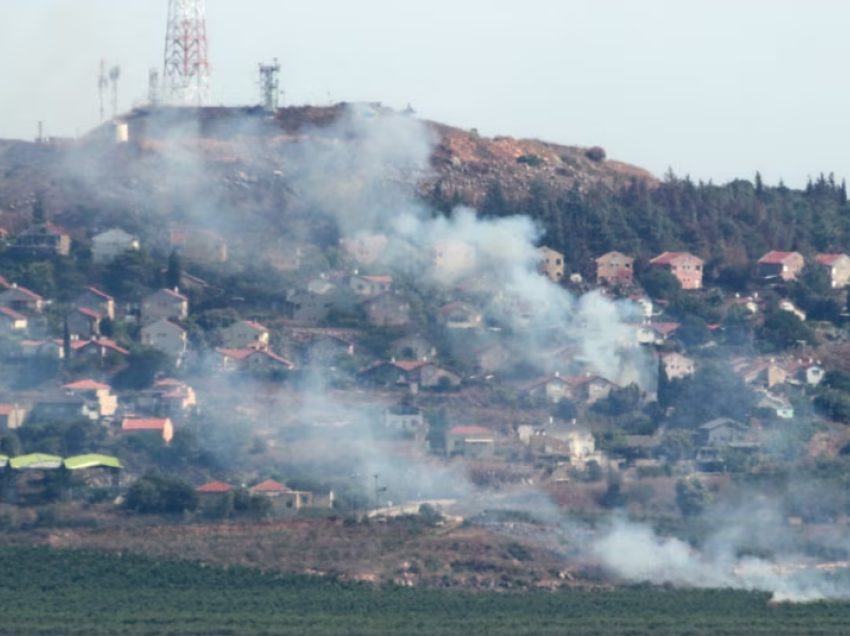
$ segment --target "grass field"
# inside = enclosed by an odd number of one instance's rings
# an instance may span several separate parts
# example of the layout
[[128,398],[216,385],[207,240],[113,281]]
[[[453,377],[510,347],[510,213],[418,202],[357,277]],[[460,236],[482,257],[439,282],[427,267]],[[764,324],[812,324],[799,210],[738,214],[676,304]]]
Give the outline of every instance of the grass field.
[[481,593],[389,586],[379,587],[325,578],[264,572],[250,568],[206,566],[186,561],[155,560],[148,557],[45,548],[1,548],[0,553],[0,599],[4,615],[0,633],[20,636],[72,634],[85,635],[224,635],[245,636],[287,634],[332,636],[337,634],[441,636],[561,634],[611,636],[674,635],[748,636],[752,635],[825,636],[847,634],[850,627],[850,603],[770,604],[768,595],[728,591],[703,591],[632,587],[610,591],[565,589],[554,592],[539,590],[510,593]]

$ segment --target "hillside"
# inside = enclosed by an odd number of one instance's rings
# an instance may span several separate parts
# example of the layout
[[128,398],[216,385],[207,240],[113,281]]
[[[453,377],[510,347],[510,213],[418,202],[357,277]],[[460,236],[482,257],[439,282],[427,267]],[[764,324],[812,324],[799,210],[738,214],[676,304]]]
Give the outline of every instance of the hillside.
[[[141,235],[147,244],[155,244],[164,225],[148,223],[153,218],[168,223],[195,223],[227,232],[238,258],[240,245],[249,244],[248,254],[256,255],[256,242],[272,243],[279,237],[332,245],[336,236],[315,215],[315,202],[303,194],[303,179],[316,177],[307,157],[317,157],[325,170],[324,153],[357,155],[358,148],[349,126],[354,106],[282,108],[272,117],[257,109],[180,109],[136,110],[123,118],[129,128],[131,144],[115,144],[112,124],[96,129],[78,142],[52,144],[0,141],[0,226],[15,232],[27,226],[36,195],[42,198],[53,220],[80,238],[116,223]],[[453,201],[481,205],[496,181],[513,201],[522,202],[541,180],[553,191],[565,194],[577,186],[583,190],[627,184],[633,177],[654,184],[651,174],[623,163],[589,159],[587,149],[507,137],[483,138],[476,133],[432,122],[422,122],[432,136],[430,165],[413,173],[400,166],[398,173],[380,176],[424,197],[450,197]],[[349,189],[362,186],[346,182],[349,170],[333,174],[324,174],[324,188],[338,188],[340,201],[351,201]],[[368,117],[383,117],[393,113],[378,106],[363,106]]]

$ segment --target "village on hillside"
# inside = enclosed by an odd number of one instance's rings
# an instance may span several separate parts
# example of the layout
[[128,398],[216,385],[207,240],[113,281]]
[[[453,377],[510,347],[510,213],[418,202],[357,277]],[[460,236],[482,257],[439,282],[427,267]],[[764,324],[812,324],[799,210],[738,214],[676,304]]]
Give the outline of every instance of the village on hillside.
[[[383,266],[388,237],[366,232],[340,239],[333,270],[302,272],[302,260],[311,246],[298,246],[276,266],[293,283],[275,303],[255,304],[227,286],[227,240],[222,234],[191,226],[169,228],[160,260],[136,237],[116,226],[89,237],[74,236],[50,222],[40,222],[14,235],[3,231],[3,263],[23,264],[0,279],[0,363],[3,368],[0,448],[5,502],[19,505],[54,498],[122,497],[136,481],[156,473],[186,481],[202,503],[244,492],[254,506],[286,512],[320,508],[368,509],[435,496],[395,476],[399,464],[463,467],[477,487],[498,487],[503,483],[561,485],[608,480],[610,487],[655,477],[754,471],[812,453],[836,456],[848,439],[838,422],[850,421],[850,374],[835,357],[821,360],[819,342],[841,342],[850,266],[848,255],[769,252],[757,262],[758,290],[747,296],[704,288],[702,259],[685,252],[664,252],[637,269],[634,257],[614,251],[595,258],[595,281],[567,271],[563,254],[544,246],[537,253],[537,274],[579,298],[593,294],[621,309],[617,334],[607,334],[604,346],[622,362],[617,374],[606,376],[584,346],[594,327],[578,320],[566,337],[552,306],[518,301],[494,278],[475,271],[476,248],[461,240],[440,241],[422,253],[406,254],[404,271]],[[40,262],[58,258],[79,264],[75,275],[50,281],[53,294],[43,295],[22,285],[15,273],[38,282]],[[799,300],[815,285],[834,300],[808,315]],[[447,278],[457,282],[425,294],[416,282]],[[219,273],[210,282],[198,272]],[[357,457],[368,444],[369,459]]]

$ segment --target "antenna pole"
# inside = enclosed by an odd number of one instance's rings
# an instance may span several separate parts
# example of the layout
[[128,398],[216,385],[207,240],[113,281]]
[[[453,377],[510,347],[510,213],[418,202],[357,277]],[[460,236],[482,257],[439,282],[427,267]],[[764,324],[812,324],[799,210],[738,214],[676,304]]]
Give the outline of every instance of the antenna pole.
[[204,0],[170,0],[165,47],[163,74],[163,90],[162,99],[167,103],[180,106],[208,106],[211,100],[211,71],[209,62]]

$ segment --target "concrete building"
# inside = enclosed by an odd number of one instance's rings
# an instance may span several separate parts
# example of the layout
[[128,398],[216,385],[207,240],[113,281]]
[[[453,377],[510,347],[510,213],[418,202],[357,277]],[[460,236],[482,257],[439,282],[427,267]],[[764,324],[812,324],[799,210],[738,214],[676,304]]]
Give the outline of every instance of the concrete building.
[[241,320],[222,330],[221,335],[225,347],[238,349],[245,348],[252,346],[268,346],[269,342],[269,330],[256,322],[248,320]]
[[185,330],[179,326],[167,320],[163,319],[142,327],[141,334],[142,344],[155,348],[165,353],[179,362],[186,353],[188,344],[187,334]]
[[633,282],[634,273],[633,268],[634,259],[619,252],[614,251],[606,254],[596,259],[597,269],[597,285],[614,285],[618,284],[631,285]]
[[799,252],[790,252],[772,251],[758,260],[758,274],[761,279],[780,279],[784,281],[794,280],[804,267],[805,263],[804,257]]
[[850,257],[842,253],[840,254],[820,254],[815,257],[816,263],[827,269],[832,288],[837,289],[845,287],[850,283]]
[[702,288],[703,270],[703,261],[697,257],[689,253],[683,252],[666,252],[650,261],[650,266],[660,267],[666,269],[672,273],[679,281],[683,290],[697,290]]
[[161,320],[175,320],[179,321],[184,320],[188,317],[188,299],[177,291],[168,289],[162,289],[143,298],[141,304],[141,314],[142,322],[146,324],[152,323]]
[[539,261],[538,266],[538,270],[549,278],[553,283],[559,283],[564,275],[564,255],[549,247],[543,246],[537,249]]
[[95,264],[105,264],[110,262],[119,256],[129,251],[136,251],[140,249],[140,243],[138,238],[132,235],[119,228],[114,228],[96,235],[92,239],[92,258]]

